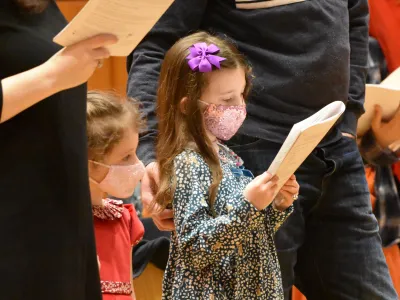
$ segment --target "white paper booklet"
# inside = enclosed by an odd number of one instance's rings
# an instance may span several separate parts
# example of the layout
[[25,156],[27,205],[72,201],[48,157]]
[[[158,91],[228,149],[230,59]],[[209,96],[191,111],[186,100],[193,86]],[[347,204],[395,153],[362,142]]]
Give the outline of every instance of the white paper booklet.
[[90,0],[77,15],[52,41],[62,46],[68,46],[96,35],[105,33],[112,34],[118,37],[118,42],[108,48],[112,56],[125,56],[129,55],[151,29],[168,8],[172,4],[173,0]]
[[395,88],[400,89],[400,67],[399,67],[385,78],[380,84],[382,86],[390,88]]
[[382,108],[382,115],[383,121],[387,121],[391,119],[394,115],[398,108],[400,104],[400,82],[396,89],[394,84],[389,85],[385,85],[367,84],[366,87],[365,104],[364,102],[365,113],[359,118],[357,128],[357,135],[360,136],[364,135],[370,128],[374,113],[374,106],[379,104]]
[[344,112],[346,107],[342,101],[335,101],[308,118],[294,125],[277,155],[269,167],[268,172],[279,177],[278,187],[278,191],[290,177],[293,174],[316,147]]

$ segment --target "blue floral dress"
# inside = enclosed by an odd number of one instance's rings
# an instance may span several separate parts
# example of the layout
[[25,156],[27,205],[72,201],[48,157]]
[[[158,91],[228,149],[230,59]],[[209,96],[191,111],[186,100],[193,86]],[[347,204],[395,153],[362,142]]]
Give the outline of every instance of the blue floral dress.
[[169,259],[163,282],[163,299],[269,299],[284,299],[281,280],[281,274],[274,241],[275,232],[293,210],[292,206],[283,212],[275,210],[271,206],[260,212],[243,197],[243,190],[252,179],[252,174],[243,168],[243,162],[227,147],[220,145],[219,153],[223,176],[213,209],[208,204],[208,190],[211,183],[211,176],[209,168],[201,155],[189,149],[178,155],[175,159],[176,188],[172,205],[174,211],[176,231],[172,233]]

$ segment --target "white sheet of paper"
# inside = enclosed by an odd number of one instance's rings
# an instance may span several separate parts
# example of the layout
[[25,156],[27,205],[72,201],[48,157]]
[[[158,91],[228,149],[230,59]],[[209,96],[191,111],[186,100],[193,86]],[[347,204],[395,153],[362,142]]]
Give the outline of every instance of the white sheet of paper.
[[[357,134],[358,136],[362,136],[368,131],[371,126],[371,122],[373,118],[374,112],[374,106],[379,104],[382,108],[382,114],[383,120],[390,120],[394,115],[397,109],[400,104],[400,85],[397,89],[389,87],[388,81],[387,84],[383,85],[367,84],[366,89],[365,104],[364,102],[365,113],[358,119]],[[393,80],[390,84],[390,86],[393,86]]]
[[339,101],[335,101],[308,118],[294,125],[274,160],[269,167],[268,172],[279,177],[278,187],[278,191],[290,177],[294,173],[320,142],[340,117],[345,110],[345,106],[343,102]]
[[175,0],[90,0],[77,15],[52,41],[63,46],[68,46],[99,34],[107,33],[112,34],[118,37],[118,42],[108,48],[112,56],[125,56],[129,55],[151,29],[172,3]]
[[396,89],[400,89],[400,67],[399,67],[383,80],[380,84],[380,86]]

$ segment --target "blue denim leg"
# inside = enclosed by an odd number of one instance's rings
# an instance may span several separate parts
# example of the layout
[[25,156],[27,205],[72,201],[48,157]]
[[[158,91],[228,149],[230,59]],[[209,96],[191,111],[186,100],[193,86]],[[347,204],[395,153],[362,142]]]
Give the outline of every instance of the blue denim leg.
[[[295,204],[295,211],[277,233],[276,242],[281,267],[286,299],[289,299],[290,288],[294,284],[305,294],[308,300],[376,300],[398,300],[389,275],[382,249],[376,220],[371,209],[370,198],[361,157],[355,141],[349,138],[343,138],[337,142],[315,150],[307,159],[295,174],[300,185],[300,198]],[[268,141],[242,136],[236,136],[227,144],[245,161],[245,166],[256,176],[266,171],[281,146]]]

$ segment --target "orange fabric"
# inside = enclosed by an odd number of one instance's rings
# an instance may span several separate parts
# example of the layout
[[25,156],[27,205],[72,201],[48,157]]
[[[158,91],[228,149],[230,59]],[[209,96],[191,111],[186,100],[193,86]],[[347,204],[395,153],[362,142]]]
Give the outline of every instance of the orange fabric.
[[302,294],[297,288],[293,287],[292,296],[292,300],[306,300],[306,297],[303,295]]
[[[393,165],[393,171],[395,175],[398,179],[400,182],[400,162],[399,162]],[[399,50],[400,52],[400,49]]]
[[[383,250],[389,270],[393,283],[398,295],[400,295],[400,250],[398,244],[387,248],[383,248]],[[366,176],[368,184],[369,189],[371,194],[371,202],[373,208],[376,201],[376,197],[374,196],[374,192],[375,171],[371,168],[366,168]],[[292,296],[292,300],[306,300],[306,297],[298,290],[294,286]],[[400,162],[393,166],[393,170],[395,175],[400,179]]]
[[391,72],[400,67],[400,0],[369,0],[370,14],[370,35],[374,37],[378,40],[387,61],[389,72]]
[[369,167],[368,166],[365,170],[366,174],[366,177],[370,193],[372,209],[373,207],[374,209],[376,200],[374,187],[375,181],[375,175],[376,173],[374,169]]
[[389,270],[393,283],[398,295],[400,295],[400,250],[398,244],[387,248],[383,248],[386,260]]
[[[400,250],[398,245],[394,245],[390,247],[383,248],[384,253],[389,270],[393,283],[398,295],[400,295]],[[368,185],[371,193],[371,199],[372,207],[374,207],[376,199],[374,195],[374,191],[375,171],[371,168],[366,168],[366,172]],[[396,163],[398,164],[393,165],[393,170],[395,175],[400,179],[400,163]]]

